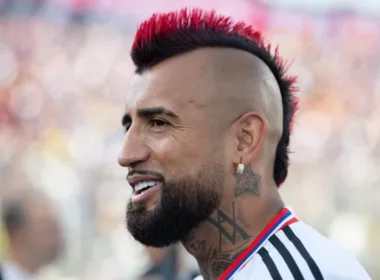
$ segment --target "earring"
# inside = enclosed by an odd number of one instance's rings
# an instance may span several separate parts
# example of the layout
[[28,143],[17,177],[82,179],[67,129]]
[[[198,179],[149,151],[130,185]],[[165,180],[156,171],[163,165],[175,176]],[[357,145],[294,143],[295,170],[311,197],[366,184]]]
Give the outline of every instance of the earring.
[[243,165],[245,164],[239,163],[236,168],[236,174],[241,175],[244,173],[245,166]]

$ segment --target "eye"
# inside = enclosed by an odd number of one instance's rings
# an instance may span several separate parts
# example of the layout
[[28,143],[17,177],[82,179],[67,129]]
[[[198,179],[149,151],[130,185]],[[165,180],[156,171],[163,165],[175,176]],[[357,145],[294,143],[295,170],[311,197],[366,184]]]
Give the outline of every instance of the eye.
[[163,120],[159,119],[152,119],[151,121],[151,125],[154,127],[158,127],[168,125],[169,123]]

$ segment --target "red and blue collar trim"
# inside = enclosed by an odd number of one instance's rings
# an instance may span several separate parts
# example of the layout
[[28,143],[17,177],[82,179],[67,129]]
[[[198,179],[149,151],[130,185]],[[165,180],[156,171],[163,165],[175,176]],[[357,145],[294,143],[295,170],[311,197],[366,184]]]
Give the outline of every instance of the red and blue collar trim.
[[287,208],[283,208],[267,225],[261,233],[257,237],[233,262],[223,273],[217,280],[230,280],[232,276],[244,266],[249,261],[250,257],[254,255],[271,236],[286,226],[298,221],[298,220],[291,211]]

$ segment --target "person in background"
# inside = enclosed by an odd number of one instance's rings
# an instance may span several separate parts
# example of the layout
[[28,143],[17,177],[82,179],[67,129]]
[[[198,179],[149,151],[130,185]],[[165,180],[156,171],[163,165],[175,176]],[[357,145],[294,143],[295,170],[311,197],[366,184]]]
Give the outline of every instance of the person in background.
[[170,246],[168,247],[162,248],[146,247],[146,251],[151,260],[151,265],[142,275],[138,280],[191,280],[199,275],[198,271],[194,271],[189,269],[185,266],[181,268],[181,257],[178,246]]
[[1,265],[0,280],[29,280],[33,279],[33,275],[37,273],[40,269],[56,260],[62,251],[63,247],[63,241],[61,233],[61,228],[59,223],[57,214],[51,201],[42,193],[34,189],[26,188],[28,189],[19,189],[5,195],[2,200],[1,207],[1,219],[7,238],[7,254]]
[[147,247],[146,251],[151,260],[151,265],[148,270],[143,273],[139,280],[176,280],[177,269],[176,254],[174,247],[161,248]]

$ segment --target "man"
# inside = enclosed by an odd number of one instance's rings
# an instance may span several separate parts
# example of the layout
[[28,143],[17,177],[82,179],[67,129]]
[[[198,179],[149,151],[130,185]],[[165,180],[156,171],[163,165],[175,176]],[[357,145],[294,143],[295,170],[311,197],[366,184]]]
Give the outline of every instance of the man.
[[180,242],[197,259],[203,279],[326,279],[330,280],[345,279],[365,280],[370,278],[357,261],[311,228],[297,219],[290,209],[286,208],[277,189],[287,176],[288,166],[288,149],[291,126],[297,102],[294,84],[295,78],[286,76],[283,62],[276,50],[273,54],[259,32],[243,23],[233,23],[230,18],[217,15],[213,12],[185,9],[178,12],[154,15],[139,26],[133,45],[131,55],[136,68],[136,73],[126,100],[126,110],[122,122],[126,131],[123,149],[119,158],[119,164],[128,168],[128,181],[134,191],[127,208],[127,227],[136,240],[148,246],[161,247]]
[[61,230],[53,206],[47,198],[43,194],[31,189],[21,189],[6,195],[1,206],[2,221],[5,227],[8,237],[8,259],[1,264],[1,272],[3,280],[29,280],[33,279],[33,274],[37,273],[42,267],[51,263],[59,256],[63,246],[61,235]]

